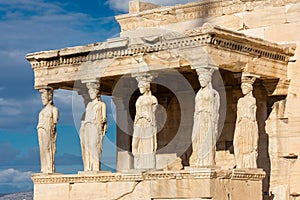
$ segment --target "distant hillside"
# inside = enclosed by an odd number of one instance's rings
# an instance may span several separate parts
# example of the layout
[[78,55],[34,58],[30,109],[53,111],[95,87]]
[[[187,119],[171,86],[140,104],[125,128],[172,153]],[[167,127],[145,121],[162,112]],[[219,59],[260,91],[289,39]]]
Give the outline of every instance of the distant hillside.
[[25,192],[15,193],[3,195],[0,195],[0,200],[33,200],[33,193],[32,191],[30,192]]

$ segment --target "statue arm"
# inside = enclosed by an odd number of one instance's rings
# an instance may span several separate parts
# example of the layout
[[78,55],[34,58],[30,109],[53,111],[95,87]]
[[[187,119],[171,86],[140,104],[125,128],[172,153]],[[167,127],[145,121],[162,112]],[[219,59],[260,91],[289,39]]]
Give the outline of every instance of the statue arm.
[[53,123],[56,125],[58,121],[59,115],[58,109],[55,107],[53,107]]
[[252,107],[252,112],[254,113],[252,113],[255,129],[255,131],[253,132],[254,150],[257,151],[258,149],[258,125],[256,119],[256,110],[257,112],[256,100],[255,103]]
[[106,115],[106,105],[103,101],[101,106],[102,112],[102,121],[106,123],[107,120]]
[[256,104],[256,100],[254,98],[254,102],[252,106],[251,107],[251,111],[252,113],[251,112],[252,121],[256,121],[256,112],[257,108]]
[[220,99],[218,94],[215,90],[214,92],[213,99],[210,110],[211,112],[212,120],[210,121],[217,122],[218,122],[219,115]]
[[58,109],[54,106],[53,105],[52,114],[52,121],[54,123],[50,125],[52,133],[55,134],[56,132],[56,125],[58,121]]
[[153,102],[152,106],[153,104],[153,112],[155,112],[157,108],[158,104],[158,101],[156,97],[154,96],[152,96]]
[[236,117],[236,128],[241,120],[240,111],[241,113],[240,103],[241,105],[241,98],[240,98],[237,103],[236,112],[237,116]]
[[157,127],[155,113],[157,109],[158,103],[158,101],[156,97],[155,96],[151,97],[153,98],[153,111],[152,115],[153,119],[152,121],[153,121],[154,130],[153,141],[154,139],[153,143],[154,145],[153,150],[156,151],[157,149]]
[[106,132],[107,128],[107,124],[106,111],[106,105],[103,101],[102,103],[102,107],[101,105],[102,111],[102,118],[103,132],[103,136]]
[[211,119],[208,125],[208,129],[210,136],[211,134],[212,140],[213,141],[211,141],[213,145],[216,145],[218,137],[218,128],[219,112],[220,102],[219,93],[218,95],[217,91],[213,91],[212,95],[212,99],[213,98],[209,107],[210,114],[209,115]]

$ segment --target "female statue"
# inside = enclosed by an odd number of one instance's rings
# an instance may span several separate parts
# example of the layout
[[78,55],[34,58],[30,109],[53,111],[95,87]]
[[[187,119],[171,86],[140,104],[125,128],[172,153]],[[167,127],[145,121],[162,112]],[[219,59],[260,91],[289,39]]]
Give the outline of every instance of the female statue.
[[80,136],[82,151],[82,156],[84,168],[84,171],[100,171],[100,158],[102,151],[102,141],[105,134],[106,128],[106,105],[101,100],[98,96],[100,87],[98,83],[86,83],[91,101],[87,104],[86,109],[84,120],[82,122],[80,132]]
[[257,156],[258,132],[258,127],[256,119],[256,100],[253,96],[252,92],[253,88],[252,84],[254,83],[255,77],[250,78],[243,76],[242,79],[241,89],[244,96],[238,100],[237,107],[237,116],[233,143],[234,147],[234,152],[236,164],[236,168],[257,168],[257,162],[256,164]]
[[136,113],[134,123],[134,128],[132,144],[132,151],[134,158],[134,169],[152,169],[156,167],[156,160],[157,138],[156,140],[157,129],[155,116],[155,112],[157,107],[158,102],[155,96],[151,95],[150,85],[150,81],[143,77],[137,77],[139,90],[142,95],[137,99],[136,104]]
[[40,152],[40,156],[41,172],[44,173],[53,173],[55,172],[55,168],[54,161],[56,149],[56,126],[58,119],[58,110],[53,104],[53,91],[54,90],[46,88],[48,89],[43,89],[39,90],[41,94],[42,104],[43,102],[44,107],[39,114],[39,119],[37,127]]
[[190,166],[194,167],[207,166],[214,166],[215,162],[216,142],[218,134],[219,105],[220,105],[219,95],[217,91],[213,89],[211,81],[212,77],[213,69],[201,69],[196,72],[198,72],[198,77],[200,84],[201,88],[196,95],[195,99],[195,103],[194,122],[192,134],[192,146],[193,150],[192,154],[190,158]]

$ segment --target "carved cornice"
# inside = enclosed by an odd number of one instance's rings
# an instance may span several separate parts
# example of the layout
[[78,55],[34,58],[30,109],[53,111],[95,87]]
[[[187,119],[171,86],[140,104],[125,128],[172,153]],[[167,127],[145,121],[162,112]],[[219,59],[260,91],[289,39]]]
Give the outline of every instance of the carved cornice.
[[52,175],[34,174],[32,177],[34,184],[43,184],[66,183],[76,183],[99,182],[105,182],[128,181],[140,181],[149,180],[182,179],[215,179],[217,178],[228,179],[258,181],[262,180],[265,176],[265,172],[259,169],[247,170],[215,170],[202,169],[198,170],[194,170],[166,171],[160,171],[137,173],[126,174],[118,173],[101,173],[93,175],[89,174],[85,175],[84,174],[72,175]]
[[246,170],[240,169],[234,169],[231,174],[230,177],[231,179],[236,180],[248,180],[250,179],[254,181],[258,181],[263,179],[266,175],[266,173],[261,169],[244,169]]
[[249,37],[243,34],[227,30],[214,26],[207,26],[211,28],[208,28],[204,26],[187,31],[186,34],[181,35],[169,33],[162,36],[158,36],[138,38],[133,39],[123,38],[116,39],[101,43],[79,47],[73,47],[64,49],[41,52],[29,54],[25,57],[31,62],[33,68],[52,68],[64,66],[77,66],[83,63],[93,62],[99,60],[117,59],[118,58],[142,55],[163,51],[172,51],[195,47],[208,46],[249,55],[253,57],[264,58],[277,62],[286,63],[289,61],[290,57],[294,55],[294,45],[286,46],[282,46],[255,38]]

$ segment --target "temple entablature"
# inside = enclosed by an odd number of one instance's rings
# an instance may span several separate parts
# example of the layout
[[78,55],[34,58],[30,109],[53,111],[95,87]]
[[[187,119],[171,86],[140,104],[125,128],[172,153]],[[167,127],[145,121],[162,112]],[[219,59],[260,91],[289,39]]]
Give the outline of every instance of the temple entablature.
[[[205,65],[209,65],[233,72],[241,72],[245,71],[259,75],[263,79],[287,79],[287,71],[286,67],[290,59],[294,53],[294,45],[280,45],[244,35],[244,34],[224,29],[220,27],[206,24],[204,26],[188,30],[184,34],[174,33],[135,38],[120,38],[110,39],[104,42],[87,45],[28,54],[26,57],[30,62],[34,71],[36,89],[46,86],[50,86],[54,88],[73,89],[74,82],[78,80],[101,79],[114,79],[126,74],[132,74],[139,66],[138,57],[142,57],[145,63],[149,66],[149,70],[154,71],[169,69],[176,69],[180,71],[189,71],[195,69],[195,66]],[[107,88],[106,94],[111,94],[112,88]]]

